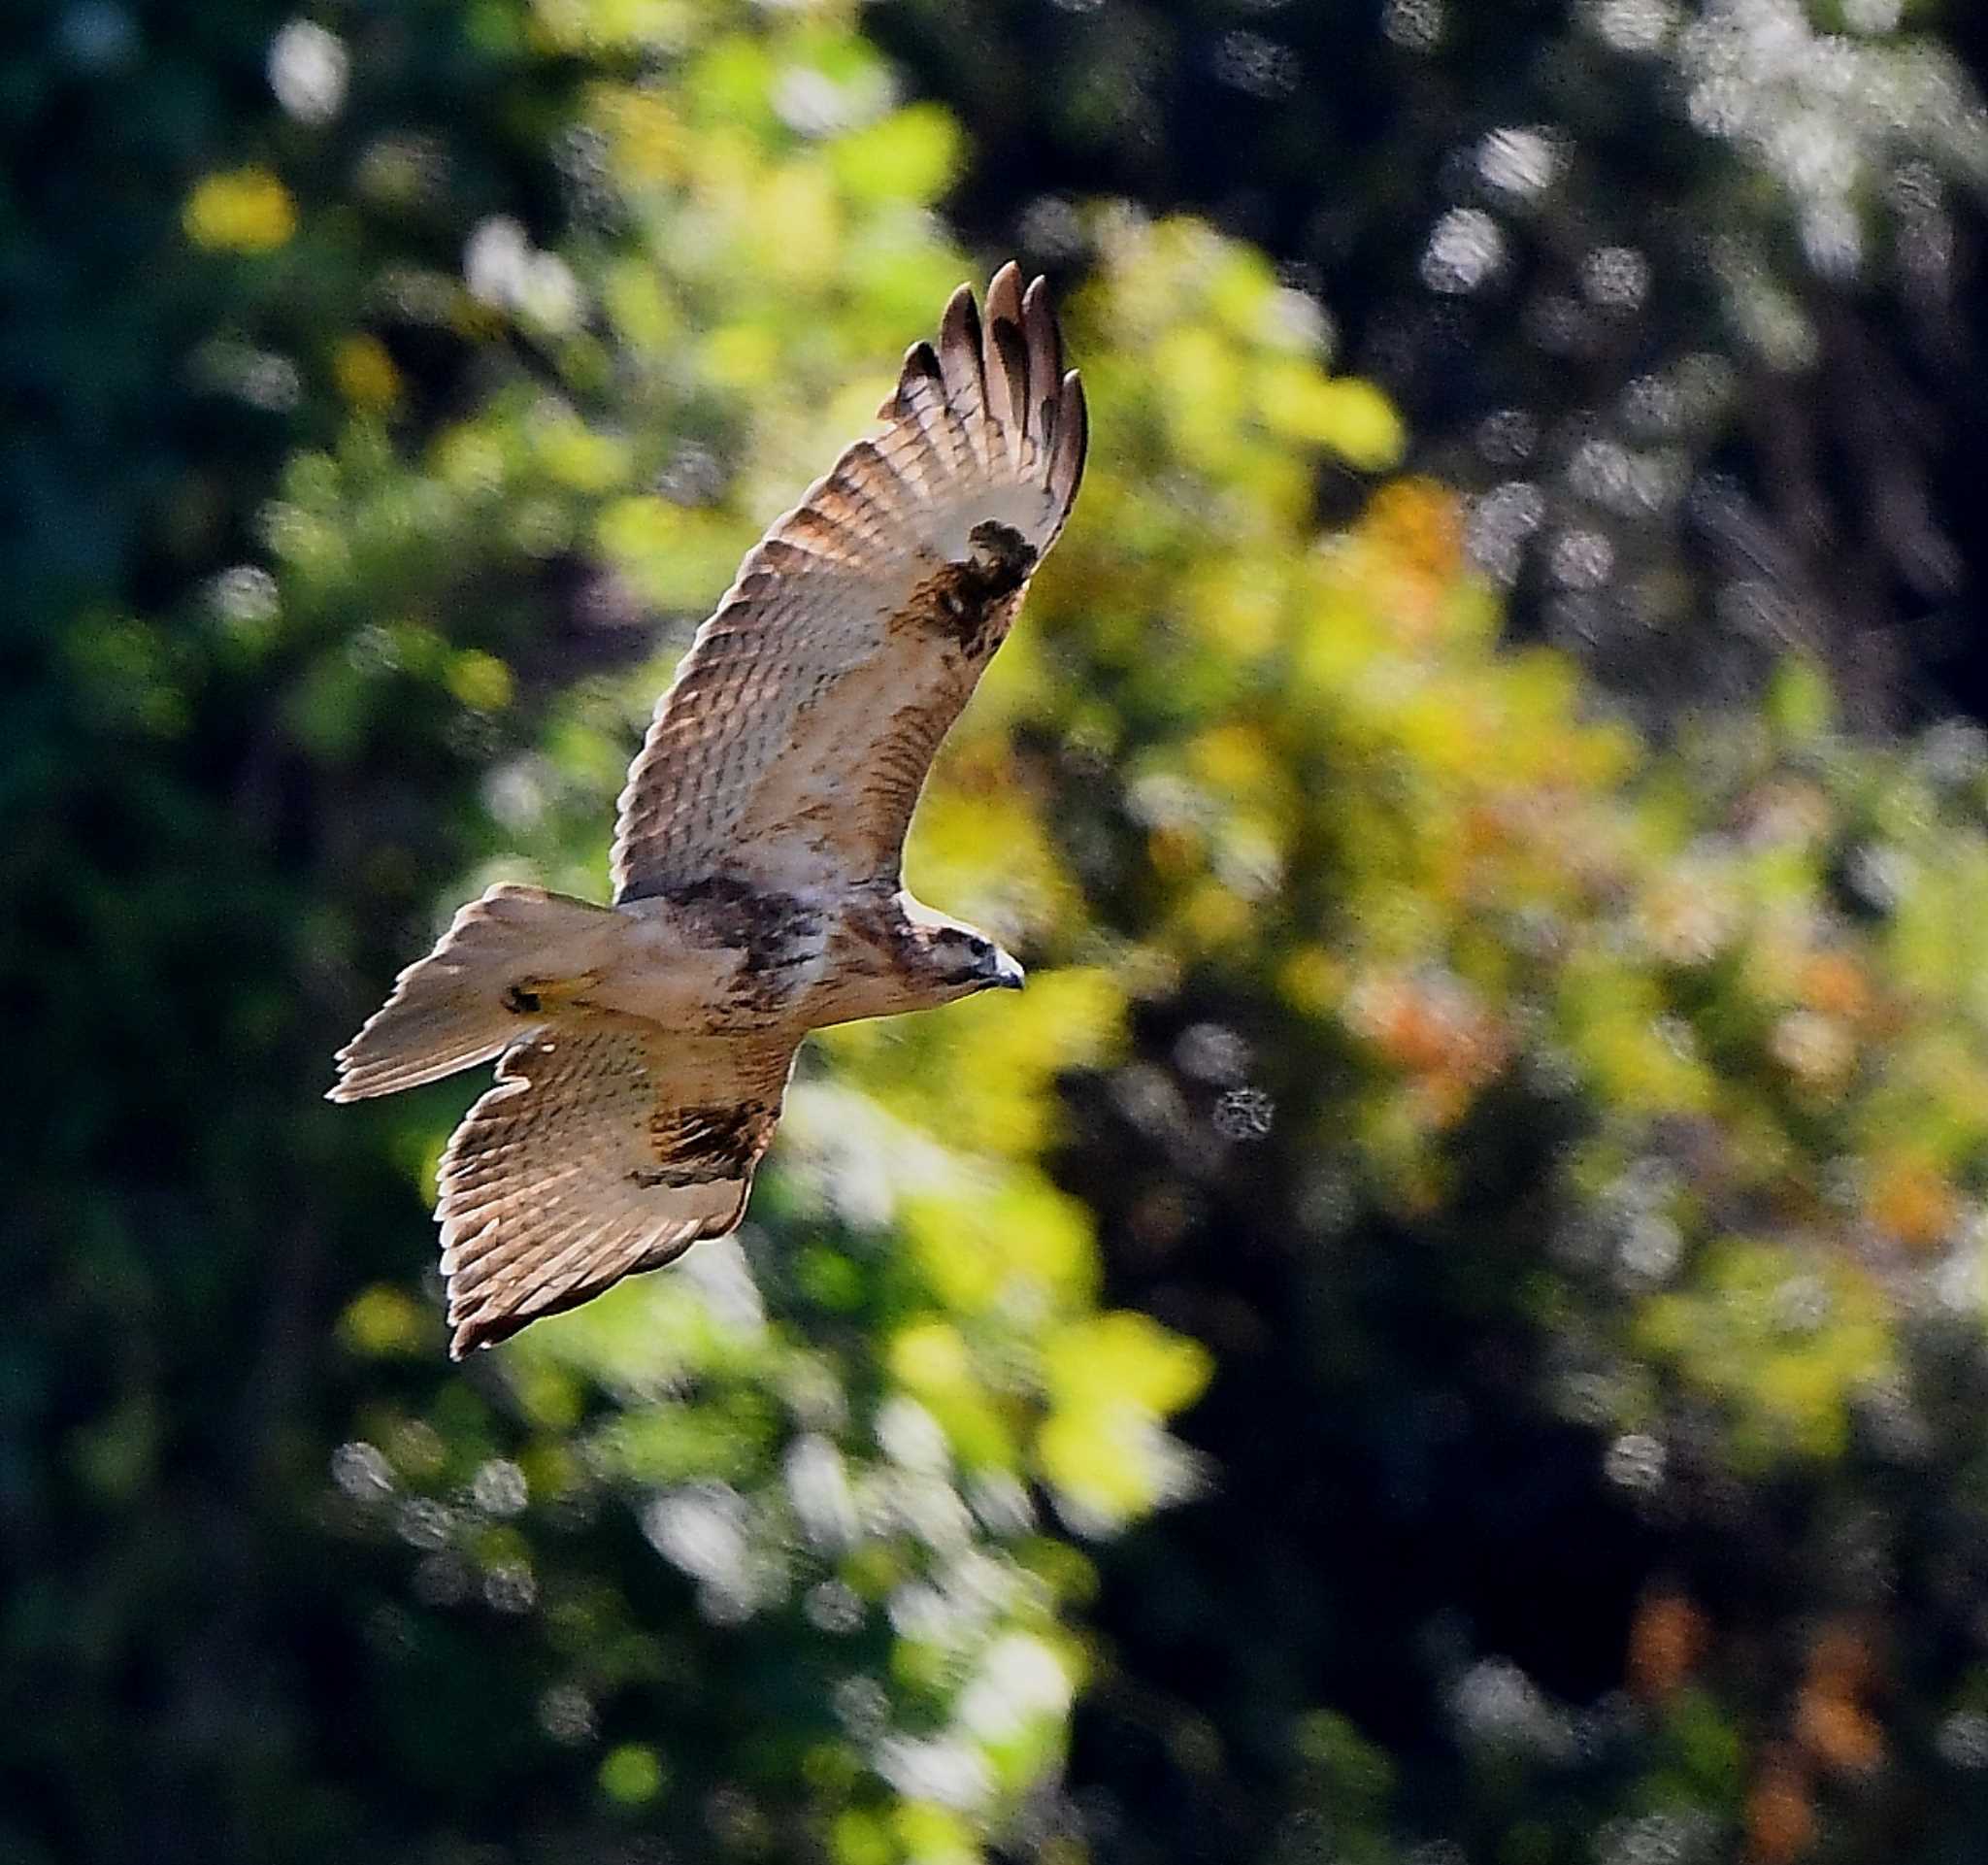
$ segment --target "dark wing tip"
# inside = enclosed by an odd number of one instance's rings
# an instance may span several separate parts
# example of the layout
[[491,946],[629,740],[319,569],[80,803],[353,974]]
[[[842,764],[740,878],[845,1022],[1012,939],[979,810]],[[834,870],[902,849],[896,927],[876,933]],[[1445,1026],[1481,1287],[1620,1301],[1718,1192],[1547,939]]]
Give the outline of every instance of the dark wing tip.
[[993,276],[986,299],[986,339],[984,375],[987,384],[989,413],[997,427],[1010,434],[1010,458],[1019,465],[1021,437],[1028,430],[1028,355],[1022,321],[1022,307],[1019,269],[1011,259]]
[[878,417],[887,419],[906,412],[918,383],[929,383],[944,392],[944,379],[938,355],[929,341],[921,340],[908,347],[903,359],[898,383],[886,397],[878,410]]
[[943,357],[964,348],[979,349],[981,336],[979,309],[971,285],[963,283],[953,292],[947,302],[942,317],[940,350]]
[[1023,287],[1019,266],[1011,259],[992,276],[982,309],[970,284],[959,284],[945,304],[937,344],[915,343],[906,352],[897,388],[878,411],[880,418],[892,419],[907,412],[920,383],[932,383],[975,436],[970,448],[987,466],[986,450],[1005,451],[1008,468],[1045,477],[1064,512],[1075,498],[1087,449],[1087,420],[1081,388],[1075,372],[1065,373],[1062,338],[1045,279],[1038,275]]
[[1013,260],[1010,260],[995,273],[989,284],[986,303],[987,316],[990,322],[1006,321],[1019,325],[1021,316],[1021,292],[1019,268]]
[[455,1325],[448,1347],[448,1358],[459,1364],[473,1353],[490,1349],[514,1337],[533,1322],[559,1310],[549,1307],[522,1313],[514,1311],[482,1315]]
[[1063,377],[1057,403],[1054,437],[1048,478],[1062,511],[1067,514],[1075,500],[1083,473],[1088,444],[1088,416],[1085,397],[1079,373],[1073,369]]
[[[990,413],[1001,427],[1011,430],[1018,437],[1027,433],[1031,424],[1028,418],[1028,357],[1023,332],[1018,323],[1002,317],[988,323],[988,371]],[[1019,438],[1013,444],[1018,463]]]
[[1027,355],[1027,405],[1024,414],[1027,430],[1044,444],[1053,438],[1057,397],[1063,373],[1063,356],[1060,330],[1050,302],[1046,281],[1039,275],[1031,283],[1021,301],[1022,324]]
[[1051,392],[1050,385],[1060,381],[1062,373],[1062,348],[1060,328],[1051,301],[1046,279],[1040,275],[1032,281],[1022,300],[1022,319],[1030,346],[1032,360],[1040,354],[1047,363],[1037,385],[1038,393],[1045,395]]
[[960,406],[959,398],[971,394],[971,398],[984,403],[983,340],[979,310],[970,285],[961,284],[948,300],[942,319],[939,355],[948,394]]

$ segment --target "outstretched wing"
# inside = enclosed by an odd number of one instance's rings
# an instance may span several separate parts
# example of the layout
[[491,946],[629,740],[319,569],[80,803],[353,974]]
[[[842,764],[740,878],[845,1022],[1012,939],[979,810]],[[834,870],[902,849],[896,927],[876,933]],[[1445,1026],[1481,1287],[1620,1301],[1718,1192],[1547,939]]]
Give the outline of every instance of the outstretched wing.
[[721,872],[767,888],[846,887],[896,876],[906,829],[934,754],[1011,622],[1033,569],[1061,531],[1080,481],[1086,443],[1085,406],[1077,373],[1062,374],[1060,339],[1041,278],[1022,295],[1012,263],[991,282],[984,328],[971,291],[962,285],[946,308],[937,350],[922,342],[908,351],[898,388],[878,413],[888,423],[878,438],[857,442],[746,557],[736,582],[697,636],[657,712],[620,799],[612,873],[617,903],[669,892]]
[[588,1011],[550,1022],[502,1055],[495,1085],[480,1097],[455,1131],[441,1162],[438,1208],[453,1357],[504,1339],[536,1318],[579,1305],[625,1276],[670,1263],[697,1240],[728,1234],[743,1216],[753,1170],[773,1138],[794,1051],[791,1043],[673,1036],[637,1018]]

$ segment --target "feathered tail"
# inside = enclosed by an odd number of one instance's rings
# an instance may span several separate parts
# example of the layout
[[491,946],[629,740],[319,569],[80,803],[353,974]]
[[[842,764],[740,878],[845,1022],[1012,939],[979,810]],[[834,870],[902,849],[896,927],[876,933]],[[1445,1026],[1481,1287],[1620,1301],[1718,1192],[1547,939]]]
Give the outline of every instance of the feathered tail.
[[576,949],[591,943],[611,910],[534,887],[502,883],[460,910],[432,953],[400,973],[387,1002],[336,1056],[338,1079],[326,1098],[342,1103],[400,1091],[490,1060],[544,1019],[537,983],[570,980]]

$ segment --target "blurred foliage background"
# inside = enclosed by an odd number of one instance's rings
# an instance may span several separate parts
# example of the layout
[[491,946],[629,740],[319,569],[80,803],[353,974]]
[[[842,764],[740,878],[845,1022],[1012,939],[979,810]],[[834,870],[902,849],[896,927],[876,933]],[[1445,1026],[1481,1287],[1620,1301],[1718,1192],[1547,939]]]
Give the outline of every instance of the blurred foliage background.
[[[1,928],[16,1112],[0,1269],[0,1860],[684,1861],[1529,1865],[1974,1859],[1988,1822],[1988,751],[1970,441],[1983,414],[1981,20],[1921,0],[1182,1],[433,0],[310,7],[30,0],[0,22]],[[613,796],[658,685],[749,541],[865,420],[951,284],[1012,251],[1054,277],[1095,410],[1092,470],[1075,520],[944,760],[910,850],[921,894],[994,930],[1032,966],[1023,997],[837,1032],[812,1046],[746,1231],[455,1370],[443,1357],[427,1202],[467,1080],[346,1112],[321,1104],[331,1051],[466,892],[506,874],[600,896]]]

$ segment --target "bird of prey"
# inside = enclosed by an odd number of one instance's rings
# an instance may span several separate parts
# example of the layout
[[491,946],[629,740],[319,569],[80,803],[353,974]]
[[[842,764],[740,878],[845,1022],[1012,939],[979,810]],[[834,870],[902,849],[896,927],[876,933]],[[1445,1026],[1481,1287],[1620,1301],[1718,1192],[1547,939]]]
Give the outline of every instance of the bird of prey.
[[396,1092],[497,1057],[496,1078],[453,1133],[440,1165],[438,1216],[454,1358],[736,1228],[778,1120],[797,1046],[812,1029],[934,1006],[1023,981],[1018,963],[985,935],[918,902],[903,887],[901,849],[934,754],[1015,618],[1032,574],[1066,523],[1083,470],[1088,426],[1078,375],[1064,372],[1058,329],[1041,278],[1024,291],[1011,262],[991,280],[984,317],[964,284],[945,306],[938,342],[912,345],[874,438],[857,440],[749,553],[663,694],[619,800],[608,908],[523,885],[498,885],[461,910],[432,953],[401,973],[386,1003],[337,1056],[336,1102]]

